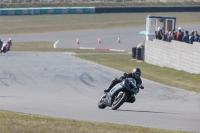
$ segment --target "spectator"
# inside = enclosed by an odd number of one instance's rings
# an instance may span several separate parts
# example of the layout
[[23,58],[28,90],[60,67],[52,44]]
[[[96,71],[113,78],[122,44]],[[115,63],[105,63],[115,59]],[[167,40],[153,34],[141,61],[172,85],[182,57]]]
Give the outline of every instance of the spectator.
[[192,44],[193,44],[194,38],[194,31],[192,31],[189,37],[189,43]]
[[173,35],[172,31],[169,30],[167,34],[167,38],[166,41],[171,42],[172,38],[173,40]]
[[173,36],[172,40],[176,40],[177,32],[175,31],[173,31]]
[[155,38],[158,39],[158,31],[156,29],[155,34]]
[[157,30],[157,37],[156,38],[160,40],[162,39],[162,31],[160,27],[158,27]]
[[179,26],[178,31],[176,38],[177,41],[182,41],[183,33],[182,32],[182,28],[180,27]]
[[[184,36],[184,29],[181,28],[182,37]],[[182,38],[181,38],[181,39],[182,39]]]
[[167,34],[165,34],[164,27],[163,27],[160,34],[161,34],[162,40],[165,41],[167,40]]
[[189,43],[189,34],[187,30],[186,29],[185,34],[182,39],[183,42],[188,43]]
[[199,38],[198,32],[196,31],[194,31],[194,41],[197,42],[198,42]]

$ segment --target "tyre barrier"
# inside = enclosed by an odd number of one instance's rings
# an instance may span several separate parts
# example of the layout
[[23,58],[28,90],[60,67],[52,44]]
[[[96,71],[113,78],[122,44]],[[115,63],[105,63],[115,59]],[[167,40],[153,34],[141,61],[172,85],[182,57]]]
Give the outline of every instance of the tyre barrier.
[[136,48],[136,58],[137,60],[141,60],[141,48]]
[[49,7],[45,8],[0,8],[0,15],[31,15],[48,14],[88,14],[95,13],[95,7],[50,7],[52,8]]
[[144,47],[140,48],[141,47],[137,48],[136,49],[136,59],[139,60],[143,60],[144,58]]
[[136,47],[133,47],[132,50],[132,58],[135,59],[136,57]]

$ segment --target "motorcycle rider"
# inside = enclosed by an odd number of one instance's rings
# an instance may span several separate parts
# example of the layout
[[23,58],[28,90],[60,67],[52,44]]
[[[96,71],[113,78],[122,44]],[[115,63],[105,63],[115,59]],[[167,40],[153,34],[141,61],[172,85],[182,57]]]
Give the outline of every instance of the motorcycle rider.
[[109,88],[104,90],[104,92],[109,92],[116,84],[121,82],[125,79],[128,78],[132,78],[136,80],[136,86],[139,88],[144,89],[144,87],[142,85],[142,81],[140,77],[142,72],[141,71],[139,68],[134,68],[132,72],[133,73],[127,73],[129,74],[125,73],[122,75],[124,76],[122,76],[118,79],[119,78],[115,78],[110,85]]
[[10,37],[7,42],[8,46],[8,51],[9,51],[12,45],[12,39]]
[[[137,93],[139,92],[139,88],[144,89],[144,87],[142,85],[142,81],[140,77],[142,73],[143,72],[139,69],[141,68],[134,68],[132,71],[132,73],[124,73],[123,76],[122,76],[119,78],[115,78],[110,85],[109,88],[104,90],[105,93],[110,91],[116,84],[121,82],[125,79],[127,78],[131,78],[135,79],[137,88]],[[127,100],[132,103],[136,100],[134,95],[133,95]]]
[[[127,73],[129,74],[125,73],[122,75],[124,76],[122,76],[118,79],[119,78],[115,78],[110,85],[109,88],[104,90],[105,93],[110,91],[116,84],[121,82],[125,79],[127,78],[131,78],[135,79],[136,83],[136,85],[139,93],[139,88],[144,89],[144,87],[142,85],[142,81],[140,77],[142,72],[141,72],[140,68],[134,68],[132,72],[133,73]],[[132,102],[136,101],[135,100],[134,94],[133,96],[130,96],[133,98]]]

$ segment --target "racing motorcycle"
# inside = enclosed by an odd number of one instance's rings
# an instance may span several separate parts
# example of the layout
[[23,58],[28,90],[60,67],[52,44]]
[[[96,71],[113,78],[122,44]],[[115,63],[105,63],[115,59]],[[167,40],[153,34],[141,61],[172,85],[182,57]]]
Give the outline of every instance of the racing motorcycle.
[[10,48],[8,44],[7,43],[3,43],[3,45],[1,47],[1,53],[4,52],[5,53],[10,50]]
[[114,110],[116,110],[125,102],[133,103],[135,100],[135,95],[139,92],[139,88],[142,86],[136,86],[136,81],[132,78],[127,78],[121,82],[117,84],[108,92],[107,92],[101,97],[99,102],[98,105],[99,108],[102,109],[106,108],[108,106],[112,108]]

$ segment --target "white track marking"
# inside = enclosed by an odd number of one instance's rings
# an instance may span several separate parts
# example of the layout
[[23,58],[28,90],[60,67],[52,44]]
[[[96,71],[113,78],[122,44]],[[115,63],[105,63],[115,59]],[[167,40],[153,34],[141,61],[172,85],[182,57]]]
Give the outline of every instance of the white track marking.
[[[86,49],[95,50],[96,48],[83,47],[79,47],[79,49]],[[125,50],[112,49],[108,49],[109,51],[113,51],[124,52]],[[103,49],[103,48],[102,47],[102,49]]]
[[124,52],[125,50],[112,49],[109,50],[111,51],[115,51]]
[[82,47],[79,47],[79,49],[90,49],[94,50],[95,48]]
[[54,48],[56,48],[56,46],[59,41],[59,40],[54,43]]

